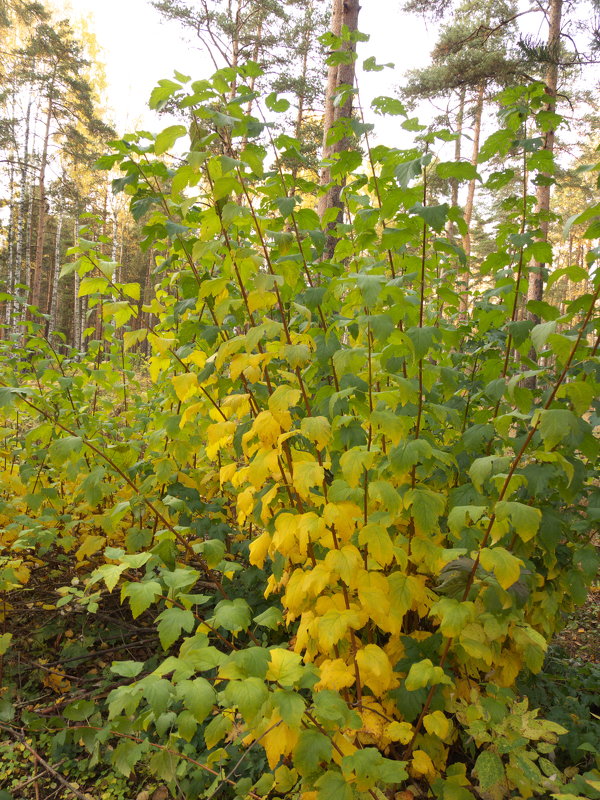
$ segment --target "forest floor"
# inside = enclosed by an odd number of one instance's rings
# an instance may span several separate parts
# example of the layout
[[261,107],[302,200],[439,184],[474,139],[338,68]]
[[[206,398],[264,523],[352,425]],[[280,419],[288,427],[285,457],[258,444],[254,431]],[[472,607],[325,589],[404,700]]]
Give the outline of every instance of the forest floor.
[[[160,647],[149,620],[142,618],[132,622],[115,595],[106,595],[90,626],[90,618],[83,609],[55,610],[53,592],[48,592],[48,578],[59,585],[64,577],[57,563],[54,568],[35,575],[30,583],[29,601],[13,609],[12,622],[16,646],[5,658],[5,672],[15,668],[20,690],[20,707],[44,719],[60,718],[63,707],[76,698],[105,697],[114,686],[115,677],[107,669],[114,658],[149,659]],[[37,757],[18,740],[6,735],[8,728],[1,724],[2,715],[0,707],[0,800],[63,800],[75,796],[89,800],[167,800],[166,787],[147,776],[127,779],[104,762],[91,769],[88,760],[80,758],[75,752],[53,753],[53,737],[40,732],[25,740],[39,748],[37,753],[53,763],[72,788],[68,789],[37,763]],[[575,680],[579,671],[572,668],[578,664],[600,665],[600,584],[590,590],[586,602],[569,616],[565,629],[553,639],[567,670]],[[23,727],[21,736],[27,737],[27,730]]]
[[555,643],[562,647],[571,657],[594,663],[600,663],[600,585],[596,585],[590,590],[586,602],[571,614],[565,627],[555,638]]

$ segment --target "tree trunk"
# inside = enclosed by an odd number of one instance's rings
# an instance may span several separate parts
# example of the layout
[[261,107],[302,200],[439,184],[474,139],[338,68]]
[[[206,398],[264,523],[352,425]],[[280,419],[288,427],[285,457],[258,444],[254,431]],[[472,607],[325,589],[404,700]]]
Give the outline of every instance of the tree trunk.
[[39,192],[39,203],[34,272],[31,291],[31,304],[40,307],[41,293],[44,243],[46,222],[47,218],[46,205],[45,176],[48,158],[48,148],[53,110],[52,86],[49,93],[43,145],[38,184]]
[[[349,148],[349,140],[345,137],[333,144],[328,141],[331,128],[341,119],[351,117],[353,105],[353,93],[349,91],[343,103],[339,106],[334,104],[339,87],[343,85],[353,87],[355,78],[355,63],[353,59],[349,64],[329,65],[328,70],[325,103],[324,126],[322,157],[325,160]],[[358,0],[332,0],[331,32],[336,36],[340,37],[343,26],[347,26],[350,32],[357,31],[360,6]],[[343,204],[340,198],[342,185],[329,186],[319,200],[318,213],[322,218],[327,210],[334,207],[343,210]],[[322,169],[320,181],[322,186],[327,186],[331,181],[330,168],[325,164]],[[356,52],[356,42],[343,42],[342,49],[354,53]],[[326,249],[326,257],[331,257],[335,241],[330,235]]]
[[[459,104],[456,119],[456,131],[457,137],[455,143],[455,148],[454,159],[457,163],[461,160],[462,152],[462,141],[466,95],[466,87],[462,86],[459,95]],[[458,206],[458,196],[459,184],[458,179],[454,178],[450,180],[451,190],[451,206],[454,207]],[[455,222],[449,221],[447,228],[447,234],[450,241],[454,242],[455,236]]]
[[[558,80],[560,52],[561,21],[563,0],[549,0],[548,19],[549,17],[548,48],[549,58],[545,75],[546,93],[548,97],[546,108],[550,112],[555,112]],[[548,242],[551,189],[550,185],[539,185],[536,192],[537,202],[536,210],[541,216],[539,226],[541,232],[540,241]],[[527,300],[542,300],[543,294],[543,263],[535,262],[530,272],[528,289]],[[555,144],[555,132],[553,128],[546,132],[543,149],[553,155]],[[534,314],[530,316],[537,324],[541,320]],[[542,173],[542,177],[550,177],[550,173]]]
[[[468,308],[469,290],[469,264],[471,252],[471,225],[473,213],[476,184],[476,180],[472,179],[469,183],[465,205],[464,215],[464,219],[467,226],[467,231],[463,238],[463,246],[467,259],[467,268],[463,275],[462,281],[463,283],[461,299],[461,311],[466,312]],[[476,103],[474,113],[473,138],[473,144],[471,158],[471,165],[476,166],[478,161],[480,142],[482,117],[483,113],[485,84],[481,83],[478,88]]]
[[16,266],[15,277],[17,283],[28,282],[23,273],[29,268],[28,253],[26,246],[28,229],[27,224],[29,213],[28,205],[31,201],[30,194],[29,169],[29,146],[31,119],[32,98],[30,94],[28,101],[25,122],[23,153],[21,161],[20,198],[19,220],[17,234]]

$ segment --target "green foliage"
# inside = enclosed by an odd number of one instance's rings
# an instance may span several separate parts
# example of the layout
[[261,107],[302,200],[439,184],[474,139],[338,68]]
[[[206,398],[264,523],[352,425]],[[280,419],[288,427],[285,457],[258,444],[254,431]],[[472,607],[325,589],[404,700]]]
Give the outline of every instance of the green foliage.
[[[147,213],[143,246],[158,251],[155,294],[143,310],[151,324],[139,325],[138,292],[118,280],[87,228],[72,256],[85,293],[102,322],[103,338],[93,341],[88,355],[53,350],[35,319],[28,322],[28,336],[7,348],[2,377],[4,436],[16,458],[3,463],[1,589],[11,596],[24,593],[46,557],[68,563],[73,577],[59,592],[57,612],[69,606],[96,625],[103,608],[119,608],[154,644],[138,658],[126,649],[105,664],[96,705],[70,706],[66,714],[41,719],[62,747],[85,747],[94,765],[105,759],[125,778],[146,770],[186,797],[289,795],[313,799],[373,797],[415,782],[437,798],[564,796],[567,778],[547,765],[565,729],[532,710],[512,689],[520,673],[538,673],[562,614],[582,599],[596,567],[588,529],[598,509],[596,416],[597,277],[577,301],[548,315],[553,328],[518,326],[523,287],[541,221],[519,197],[501,225],[466,317],[456,283],[465,254],[444,235],[450,208],[429,203],[421,179],[430,167],[428,133],[410,153],[378,145],[366,165],[341,158],[349,222],[313,213],[315,183],[283,170],[276,141],[265,148],[265,125],[246,112],[243,70],[225,69],[206,82],[162,82],[154,106],[174,95],[190,126],[128,136],[114,145],[115,189],[129,196],[133,213]],[[487,141],[482,160],[516,150],[535,174],[536,139],[519,139],[523,119],[533,129],[545,90],[536,84],[503,93],[505,127]],[[44,683],[59,695],[69,690],[66,649]],[[327,231],[337,240],[332,259],[322,260]],[[572,792],[595,791],[591,772]],[[133,349],[145,338],[152,354],[144,360]],[[184,158],[171,160],[165,148],[177,141]],[[544,359],[532,361],[532,345]],[[534,373],[535,389],[523,382]]]

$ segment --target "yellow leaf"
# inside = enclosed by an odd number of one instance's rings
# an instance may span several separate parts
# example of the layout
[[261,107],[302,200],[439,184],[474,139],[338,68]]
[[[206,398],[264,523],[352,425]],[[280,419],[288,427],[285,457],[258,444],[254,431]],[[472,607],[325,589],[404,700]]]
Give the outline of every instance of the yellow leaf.
[[370,745],[374,744],[382,749],[386,747],[389,742],[386,738],[385,734],[385,730],[387,726],[385,711],[380,703],[374,701],[370,698],[368,698],[359,712],[362,722],[362,727],[358,733],[359,741],[363,744]]
[[407,744],[412,740],[413,734],[413,726],[408,722],[402,722],[394,721],[388,725],[385,731],[386,736],[393,742],[399,742],[402,744]]
[[341,658],[330,660],[325,660],[320,663],[319,668],[320,680],[315,686],[316,690],[325,689],[330,689],[336,691],[352,686],[355,681],[355,675],[354,668],[346,664]]
[[81,561],[99,551],[106,544],[106,538],[101,536],[88,535],[84,539],[82,543],[75,554],[77,561]]
[[315,487],[322,486],[324,479],[324,467],[320,465],[317,461],[304,461],[294,462],[293,473],[293,486],[301,497],[305,500],[309,500],[311,496],[310,488]]
[[269,308],[277,303],[277,299],[274,293],[271,292],[254,290],[248,293],[247,299],[250,313],[262,308]]
[[205,366],[207,358],[206,354],[202,350],[197,350],[190,353],[181,360],[186,364],[192,364],[201,368]]
[[266,754],[270,769],[273,770],[282,758],[290,755],[298,742],[299,731],[290,728],[286,723],[279,721],[279,715],[274,715],[266,724],[266,731],[260,740]]
[[356,609],[345,609],[341,611],[333,609],[316,619],[314,625],[316,628],[318,641],[322,652],[330,652],[339,641],[345,637],[349,629],[357,630],[363,627],[368,620],[367,612]]
[[272,648],[269,654],[270,658],[266,678],[276,682],[285,687],[291,687],[303,676],[304,670],[302,663],[302,659],[300,655],[291,651],[281,648]]
[[237,426],[235,422],[231,421],[215,422],[207,427],[206,433],[208,441],[206,448],[206,453],[209,459],[213,459],[217,456],[218,451],[233,441],[233,437]]
[[145,328],[135,329],[136,330],[126,331],[123,334],[123,342],[125,350],[129,349],[136,344],[144,340],[149,332]]
[[277,443],[277,440],[282,431],[278,422],[270,411],[266,410],[259,413],[255,419],[252,426],[252,433],[258,436],[263,445],[268,446],[272,446]]
[[198,386],[197,374],[190,372],[172,376],[172,382],[178,399],[182,402],[186,401],[194,393]]
[[338,550],[330,550],[325,557],[325,565],[333,572],[337,573],[344,583],[351,588],[355,588],[360,573],[365,571],[361,553],[354,545],[345,545]]
[[385,527],[375,523],[371,523],[364,526],[359,533],[359,544],[367,547],[369,555],[382,566],[387,566],[392,562],[394,555],[393,543]]
[[356,660],[358,665],[361,681],[371,689],[376,696],[381,696],[392,687],[395,682],[395,678],[392,667],[387,655],[379,646],[373,644],[369,644],[356,652]]
[[357,446],[350,449],[343,454],[340,459],[340,464],[344,477],[352,487],[357,487],[364,479],[364,472],[370,468],[374,461],[376,456],[374,452],[367,450],[365,446]]
[[264,564],[271,541],[271,536],[265,532],[250,542],[249,549],[249,558],[250,564],[257,566],[261,569],[263,569]]
[[169,368],[171,363],[169,357],[151,356],[149,363],[149,374],[152,382],[156,383],[161,373]]
[[176,342],[175,338],[160,337],[152,333],[148,333],[148,339],[154,351],[160,355],[164,355],[170,349],[175,346]]
[[426,752],[422,750],[414,750],[410,770],[414,777],[422,777],[431,778],[435,777],[436,772],[432,760]]
[[423,720],[424,727],[429,734],[435,735],[444,741],[446,741],[452,730],[452,725],[449,719],[444,715],[442,711],[438,710],[425,716]]
[[250,396],[247,394],[232,394],[224,398],[221,403],[221,409],[228,419],[235,415],[239,418],[244,417],[250,410]]
[[221,486],[230,481],[231,479],[238,469],[238,465],[236,463],[232,463],[221,467],[219,471],[219,481]]
[[250,516],[254,508],[254,487],[248,487],[237,495],[238,524],[243,525],[247,517]]
[[347,541],[350,539],[356,527],[357,520],[362,518],[363,512],[359,506],[350,502],[341,502],[339,503],[326,503],[324,510],[324,520],[328,527],[334,527],[338,540]]
[[278,420],[284,429],[287,430],[291,427],[291,415],[288,413],[290,408],[297,405],[301,396],[300,390],[285,384],[283,384],[276,387],[270,396],[268,401],[269,409]]
[[291,614],[295,615],[303,611],[306,605],[311,602],[314,597],[320,594],[323,590],[331,581],[331,570],[326,567],[323,563],[319,563],[311,570],[296,569],[289,578],[286,588],[284,598],[285,605]]
[[493,573],[503,589],[507,589],[519,580],[522,561],[501,547],[496,547],[492,548],[483,548],[480,553],[480,562],[482,567],[486,570]]
[[272,540],[273,550],[287,556],[297,550],[304,557],[307,551],[307,536],[298,537],[298,516],[288,513],[283,513],[278,515],[275,522],[275,532]]
[[390,620],[389,616],[390,608],[389,586],[386,577],[380,573],[362,571],[358,579],[357,584],[358,596],[362,606],[377,625],[383,630],[390,632]]
[[262,373],[262,364],[271,359],[267,354],[259,353],[257,354],[239,354],[233,357],[230,363],[230,377],[232,381],[236,381],[242,372],[247,379],[253,382],[259,380]]
[[62,672],[59,667],[55,667],[51,671],[44,674],[43,681],[44,685],[51,689],[58,694],[64,694],[68,692],[71,687],[71,683],[66,676]]
[[200,402],[191,405],[186,408],[183,413],[180,422],[180,428],[183,428],[188,421],[204,410],[204,404]]
[[301,424],[301,432],[306,438],[315,443],[319,450],[323,449],[329,442],[331,438],[331,425],[325,416],[318,416],[316,417],[307,417],[302,419]]

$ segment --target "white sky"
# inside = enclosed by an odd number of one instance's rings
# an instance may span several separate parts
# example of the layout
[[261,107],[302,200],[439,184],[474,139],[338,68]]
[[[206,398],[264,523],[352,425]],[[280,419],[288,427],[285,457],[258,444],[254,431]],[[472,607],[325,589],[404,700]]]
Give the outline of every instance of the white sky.
[[[74,23],[81,17],[88,17],[87,27],[95,33],[101,49],[99,57],[105,65],[108,88],[106,104],[108,113],[121,134],[140,126],[158,130],[165,124],[146,108],[151,90],[160,78],[171,78],[175,69],[195,79],[209,76],[214,69],[208,56],[182,42],[181,30],[177,24],[164,22],[147,0],[55,0],[55,6],[66,9],[66,14]],[[379,63],[394,62],[397,68],[373,73],[365,73],[360,80],[360,89],[365,109],[374,96],[392,93],[405,70],[426,65],[437,35],[433,26],[428,32],[423,20],[401,14],[399,0],[365,0],[360,15],[359,29],[371,36],[370,42],[360,45],[359,62],[374,54]],[[399,123],[389,120],[385,134],[392,133]]]

